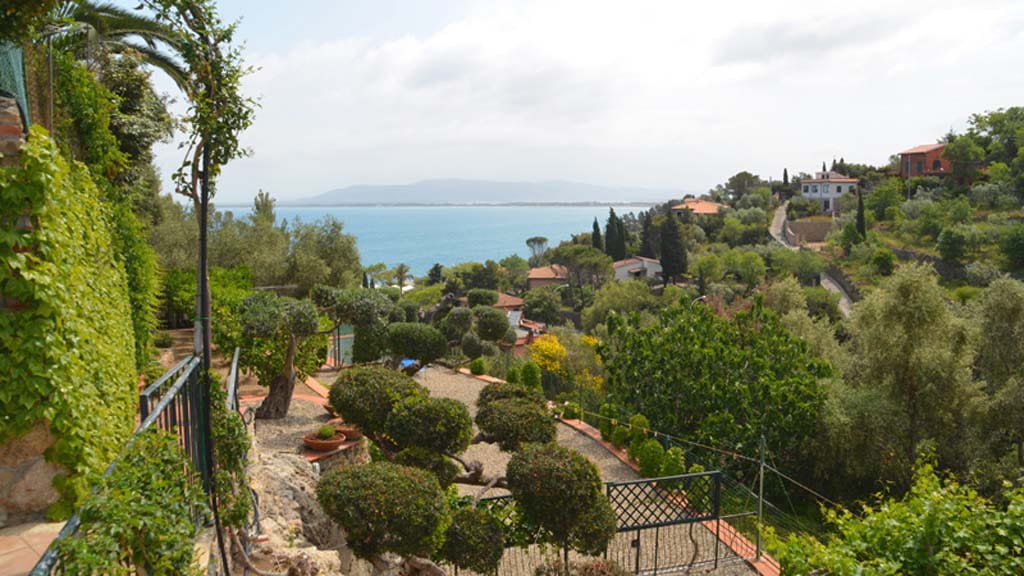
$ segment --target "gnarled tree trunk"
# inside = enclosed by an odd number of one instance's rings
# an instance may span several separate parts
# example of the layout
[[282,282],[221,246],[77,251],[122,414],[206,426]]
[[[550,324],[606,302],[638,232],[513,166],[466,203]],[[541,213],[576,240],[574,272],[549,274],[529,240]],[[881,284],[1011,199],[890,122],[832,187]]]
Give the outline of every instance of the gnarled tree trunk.
[[287,415],[294,390],[296,377],[295,358],[297,353],[298,339],[292,335],[289,340],[289,344],[282,373],[274,377],[270,384],[270,389],[267,396],[256,411],[256,417],[263,419],[278,419],[283,418]]

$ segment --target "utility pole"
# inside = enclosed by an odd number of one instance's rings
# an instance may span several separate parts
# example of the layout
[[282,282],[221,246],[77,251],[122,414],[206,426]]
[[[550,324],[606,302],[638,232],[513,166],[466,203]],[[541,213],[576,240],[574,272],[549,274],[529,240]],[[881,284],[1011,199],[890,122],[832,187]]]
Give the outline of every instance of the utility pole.
[[760,469],[759,476],[757,524],[756,543],[756,553],[755,558],[760,561],[761,555],[761,536],[763,528],[763,505],[764,499],[763,495],[764,485],[765,463],[765,457],[766,449],[764,437],[762,433],[760,445]]

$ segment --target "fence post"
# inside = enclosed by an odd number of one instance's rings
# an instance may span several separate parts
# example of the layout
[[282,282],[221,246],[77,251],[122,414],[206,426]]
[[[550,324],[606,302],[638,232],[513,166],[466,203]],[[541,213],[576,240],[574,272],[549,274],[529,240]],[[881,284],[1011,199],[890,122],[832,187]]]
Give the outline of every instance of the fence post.
[[762,434],[760,445],[759,487],[758,492],[758,507],[757,520],[756,543],[756,551],[755,558],[760,561],[761,555],[761,535],[763,528],[763,505],[764,499],[763,495],[765,466],[765,440]]

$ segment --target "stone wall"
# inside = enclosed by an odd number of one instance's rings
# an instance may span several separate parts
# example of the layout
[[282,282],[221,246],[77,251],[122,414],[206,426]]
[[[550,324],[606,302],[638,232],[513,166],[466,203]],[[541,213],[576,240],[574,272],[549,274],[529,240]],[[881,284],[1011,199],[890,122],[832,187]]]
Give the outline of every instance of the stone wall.
[[817,243],[824,242],[826,237],[833,227],[833,221],[812,220],[800,221],[802,220],[790,221],[786,221],[785,232],[787,236],[787,241],[794,245],[798,245],[801,243]]
[[18,152],[23,142],[25,129],[17,102],[14,98],[0,97],[0,153],[3,157],[0,161],[1,166],[16,166],[20,158]]
[[48,506],[57,501],[58,494],[52,485],[53,477],[63,471],[61,467],[45,461],[43,454],[55,441],[46,424],[40,421],[27,434],[0,446],[0,527],[42,518]]

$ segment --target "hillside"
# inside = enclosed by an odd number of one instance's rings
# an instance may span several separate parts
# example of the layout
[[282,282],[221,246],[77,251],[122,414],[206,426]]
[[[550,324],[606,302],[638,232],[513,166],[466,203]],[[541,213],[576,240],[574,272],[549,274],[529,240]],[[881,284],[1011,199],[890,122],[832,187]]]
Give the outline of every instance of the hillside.
[[508,204],[531,203],[594,203],[649,202],[682,195],[680,191],[594,185],[560,181],[534,182],[503,182],[479,180],[449,179],[436,179],[398,185],[355,185],[330,191],[313,197],[288,202],[289,205],[317,205],[321,206],[401,204]]

